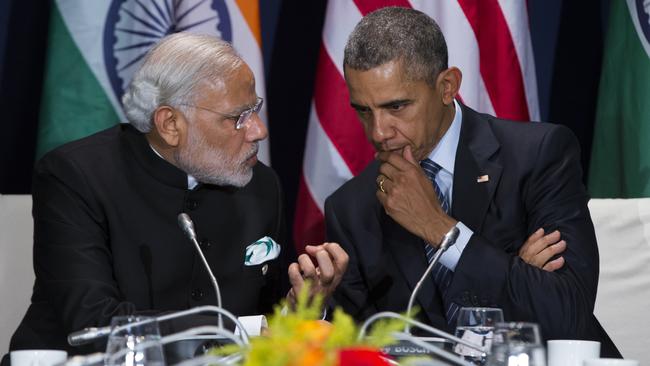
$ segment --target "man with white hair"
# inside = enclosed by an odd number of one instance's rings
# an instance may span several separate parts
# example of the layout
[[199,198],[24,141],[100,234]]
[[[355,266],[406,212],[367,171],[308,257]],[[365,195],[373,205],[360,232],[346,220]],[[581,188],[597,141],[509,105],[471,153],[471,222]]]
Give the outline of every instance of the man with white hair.
[[[292,257],[292,249],[285,245],[278,255],[277,243],[284,243],[284,229],[281,190],[277,176],[270,168],[257,161],[258,142],[268,136],[267,128],[257,115],[264,101],[256,95],[254,77],[250,69],[230,45],[214,37],[179,33],[165,38],[150,51],[122,100],[130,124],[122,124],[63,146],[46,155],[36,166],[33,185],[34,247],[35,283],[31,306],[12,339],[10,349],[65,349],[70,354],[91,352],[94,348],[72,348],[65,342],[68,333],[88,327],[108,325],[113,316],[179,310],[201,305],[216,305],[215,291],[196,251],[177,225],[177,215],[187,212],[193,220],[202,249],[220,285],[224,308],[237,315],[269,313],[280,298],[289,293],[290,299],[301,288],[304,277],[314,280],[313,291],[329,295],[338,283],[347,264],[347,255],[334,242],[311,247],[290,268],[291,286],[286,272]],[[257,242],[274,249],[265,257],[250,259]],[[309,256],[320,266],[315,268]]]

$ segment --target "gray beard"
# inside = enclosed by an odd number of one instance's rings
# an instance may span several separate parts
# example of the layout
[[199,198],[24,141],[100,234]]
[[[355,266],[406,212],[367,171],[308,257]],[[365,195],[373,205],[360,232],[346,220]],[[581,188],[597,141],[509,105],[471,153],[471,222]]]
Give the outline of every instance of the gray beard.
[[229,156],[222,150],[208,147],[204,137],[192,129],[190,129],[188,139],[188,145],[185,149],[175,151],[174,156],[177,166],[188,174],[192,176],[198,181],[202,183],[223,186],[243,187],[251,181],[253,174],[253,169],[245,164],[246,160],[255,155],[258,150],[258,143],[253,144],[250,150],[240,158],[236,156]]

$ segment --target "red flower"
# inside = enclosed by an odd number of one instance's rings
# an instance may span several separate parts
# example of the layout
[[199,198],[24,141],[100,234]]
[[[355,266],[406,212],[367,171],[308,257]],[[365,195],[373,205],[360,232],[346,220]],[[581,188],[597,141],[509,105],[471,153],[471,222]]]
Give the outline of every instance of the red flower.
[[385,360],[386,355],[376,349],[368,348],[346,348],[348,349],[343,349],[338,352],[338,366],[387,366],[391,365]]

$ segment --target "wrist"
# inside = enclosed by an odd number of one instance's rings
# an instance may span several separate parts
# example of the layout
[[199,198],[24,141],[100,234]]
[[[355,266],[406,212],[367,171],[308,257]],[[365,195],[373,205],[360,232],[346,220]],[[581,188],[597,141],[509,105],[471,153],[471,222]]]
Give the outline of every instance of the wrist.
[[435,247],[438,248],[444,236],[454,228],[458,222],[458,221],[446,215],[443,217],[434,224],[429,226],[424,239],[429,243]]

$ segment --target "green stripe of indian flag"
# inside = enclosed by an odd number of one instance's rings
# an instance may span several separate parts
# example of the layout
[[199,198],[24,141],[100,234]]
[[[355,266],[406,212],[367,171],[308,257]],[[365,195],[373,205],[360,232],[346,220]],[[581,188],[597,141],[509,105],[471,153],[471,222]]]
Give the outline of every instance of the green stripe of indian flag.
[[648,42],[640,29],[634,1],[614,0],[612,4],[608,33],[606,39],[602,73],[599,90],[599,96],[589,178],[589,190],[593,197],[627,198],[650,196],[650,118],[650,49]]
[[109,92],[110,86],[103,67],[102,33],[104,20],[108,11],[109,1],[63,1],[57,1],[53,9],[50,22],[49,43],[37,142],[37,159],[53,148],[66,142],[86,136],[115,124],[122,120],[122,113],[113,94]]

